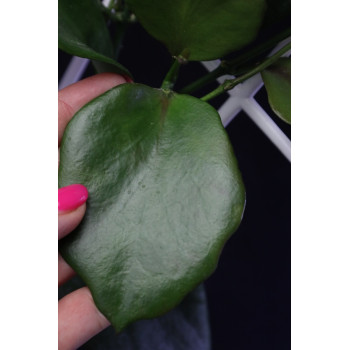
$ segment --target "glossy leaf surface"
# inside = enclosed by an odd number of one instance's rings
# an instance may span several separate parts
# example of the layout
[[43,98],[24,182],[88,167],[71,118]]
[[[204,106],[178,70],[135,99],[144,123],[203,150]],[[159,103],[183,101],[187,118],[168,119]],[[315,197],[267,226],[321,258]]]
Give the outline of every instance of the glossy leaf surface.
[[[143,320],[133,323],[122,332],[117,334],[113,328],[109,327],[94,337],[78,349],[81,350],[200,350],[210,350],[210,329],[208,319],[208,315],[206,297],[204,287],[201,285],[193,291],[176,307],[164,315],[150,320]],[[59,294],[60,298],[80,287],[85,286],[77,275],[71,280],[59,288]]]
[[63,256],[90,288],[96,304],[118,331],[133,321],[159,316],[173,308],[192,290],[213,272],[224,243],[239,225],[242,216],[245,200],[244,188],[231,146],[218,114],[210,105],[190,96],[166,92],[138,84],[124,84],[109,91],[88,104],[79,111],[68,125],[61,144],[59,178],[59,187],[75,183],[85,184],[89,191],[86,214],[81,224],[75,231],[60,242],[60,250]]
[[70,54],[103,62],[113,65],[113,71],[117,73],[126,74],[131,76],[127,69],[113,59],[113,47],[101,10],[101,6],[97,0],[58,0],[58,45],[60,49]]
[[268,95],[268,99],[271,107],[276,114],[287,123],[291,123],[291,58],[280,58],[276,63],[272,65],[261,73]]
[[174,56],[182,55],[189,60],[210,60],[219,58],[247,44],[254,39],[264,16],[265,0],[219,0],[156,0],[152,1],[136,0],[127,0],[138,19],[148,32],[157,39],[165,44],[170,52]]

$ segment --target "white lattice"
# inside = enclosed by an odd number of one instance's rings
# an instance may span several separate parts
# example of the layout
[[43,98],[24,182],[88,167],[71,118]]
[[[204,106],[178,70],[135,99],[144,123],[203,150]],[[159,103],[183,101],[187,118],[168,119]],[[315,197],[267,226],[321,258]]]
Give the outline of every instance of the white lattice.
[[[263,83],[260,72],[228,92],[229,97],[218,111],[225,127],[232,121],[237,114],[243,110],[250,118],[263,132],[290,162],[291,160],[291,141],[283,132],[261,106],[257,102],[254,98],[255,95],[263,85]],[[202,62],[203,66],[209,71],[211,71],[218,67],[220,60],[212,61]],[[290,38],[287,39],[281,42],[271,51],[270,55],[274,54],[290,41]],[[235,77],[227,75],[217,79],[220,85],[227,79],[231,79]],[[282,55],[285,57],[290,57],[290,51]]]

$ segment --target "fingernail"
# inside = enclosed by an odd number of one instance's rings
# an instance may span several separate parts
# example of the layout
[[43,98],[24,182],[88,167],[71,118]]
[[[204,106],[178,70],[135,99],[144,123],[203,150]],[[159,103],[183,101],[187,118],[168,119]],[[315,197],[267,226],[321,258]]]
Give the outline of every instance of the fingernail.
[[74,184],[58,189],[58,211],[70,211],[75,209],[85,203],[88,197],[88,192],[85,186],[78,184]]
[[131,83],[135,82],[129,77],[130,76],[124,75],[123,76],[126,81],[126,82]]

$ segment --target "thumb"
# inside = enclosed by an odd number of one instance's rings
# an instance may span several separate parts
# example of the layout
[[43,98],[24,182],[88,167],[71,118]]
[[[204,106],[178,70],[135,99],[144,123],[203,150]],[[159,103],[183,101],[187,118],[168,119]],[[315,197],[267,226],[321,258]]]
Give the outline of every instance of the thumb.
[[76,228],[82,219],[85,213],[86,207],[85,203],[88,197],[88,192],[85,186],[78,184],[74,184],[58,189],[58,239],[61,239]]

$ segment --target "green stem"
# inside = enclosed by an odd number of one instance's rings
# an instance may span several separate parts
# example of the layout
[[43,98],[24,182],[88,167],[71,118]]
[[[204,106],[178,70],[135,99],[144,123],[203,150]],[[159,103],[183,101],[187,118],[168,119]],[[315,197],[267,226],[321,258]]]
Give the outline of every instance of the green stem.
[[177,79],[180,66],[181,66],[181,62],[176,58],[174,58],[174,60],[163,82],[161,86],[161,89],[165,90],[169,90],[173,89]]
[[223,60],[222,65],[225,70],[225,73],[229,73],[234,75],[235,71],[237,67],[242,65],[255,58],[255,59],[260,55],[264,54],[267,50],[271,50],[274,47],[280,42],[290,36],[291,32],[290,27],[285,30],[279,33],[262,43],[258,45],[253,47],[249,50],[236,57],[230,60]]
[[289,43],[273,55],[265,59],[264,61],[248,72],[237,78],[229,80],[227,80],[221,85],[217,88],[208,94],[202,97],[200,100],[207,101],[224,93],[229,90],[233,89],[233,88],[247,79],[260,72],[275,62],[286,52],[291,49],[291,43]]
[[214,81],[219,77],[224,74],[224,70],[222,66],[220,65],[215,69],[211,72],[205,75],[187,86],[182,89],[181,89],[180,93],[185,94],[189,94],[209,84]]
[[114,56],[115,60],[118,60],[119,55],[122,45],[124,37],[125,37],[126,31],[130,25],[130,23],[128,22],[119,22],[115,23],[115,30],[113,38],[114,44],[113,42],[114,48]]
[[284,39],[290,36],[291,31],[289,27],[287,29],[264,42],[241,54],[235,58],[231,60],[222,60],[221,65],[211,72],[200,78],[196,81],[183,88],[179,93],[184,93],[189,94],[215,81],[219,77],[225,74],[235,75],[237,68],[238,67],[250,60],[272,48],[279,42]]

